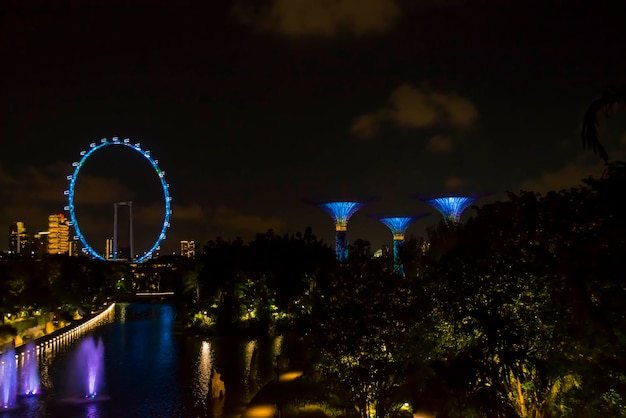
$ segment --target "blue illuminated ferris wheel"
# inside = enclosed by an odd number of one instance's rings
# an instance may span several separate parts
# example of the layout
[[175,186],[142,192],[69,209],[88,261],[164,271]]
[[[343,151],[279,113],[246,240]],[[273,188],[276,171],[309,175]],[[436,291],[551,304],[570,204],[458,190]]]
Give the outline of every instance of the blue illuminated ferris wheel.
[[165,180],[165,172],[159,168],[158,161],[152,158],[149,151],[142,149],[139,143],[131,144],[129,139],[118,140],[118,137],[114,137],[110,140],[103,138],[99,144],[91,143],[88,151],[82,151],[80,161],[73,163],[74,171],[72,175],[68,175],[69,185],[69,189],[64,192],[68,198],[68,204],[64,209],[69,212],[71,224],[73,225],[76,235],[82,244],[85,251],[95,258],[105,260],[105,258],[90,246],[81,232],[75,212],[75,187],[79,172],[89,157],[93,155],[96,151],[108,146],[122,146],[127,147],[137,152],[149,161],[159,178],[163,190],[165,214],[162,227],[157,239],[147,252],[133,261],[140,263],[151,257],[157,249],[162,241],[166,238],[166,230],[170,225],[169,221],[172,213],[171,206],[171,198],[169,194],[169,186]]

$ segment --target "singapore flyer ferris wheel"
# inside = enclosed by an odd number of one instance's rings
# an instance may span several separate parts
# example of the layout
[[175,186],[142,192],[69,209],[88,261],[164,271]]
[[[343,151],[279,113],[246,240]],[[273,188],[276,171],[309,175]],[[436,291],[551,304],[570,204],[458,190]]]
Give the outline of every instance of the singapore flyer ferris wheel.
[[[110,141],[106,138],[101,139],[100,143],[91,143],[88,151],[81,151],[81,160],[72,164],[74,168],[73,174],[66,177],[69,182],[69,189],[64,192],[68,200],[68,204],[64,209],[69,212],[71,225],[74,227],[76,238],[80,241],[83,246],[83,251],[95,258],[102,260],[106,260],[106,258],[93,248],[87,241],[79,225],[76,213],[76,206],[75,202],[76,194],[76,185],[79,173],[84,166],[87,160],[95,153],[103,148],[115,146],[126,147],[136,152],[145,158],[150,164],[152,168],[157,174],[163,194],[164,210],[163,222],[160,231],[156,240],[147,251],[133,260],[132,247],[132,207],[131,210],[131,252],[129,260],[134,262],[139,263],[151,258],[161,243],[166,237],[166,231],[170,225],[171,207],[171,198],[169,192],[169,186],[165,180],[165,173],[158,165],[158,161],[152,158],[149,151],[142,149],[139,143],[132,144],[128,138],[121,140],[117,137],[113,137]],[[113,248],[114,254],[118,248]],[[132,204],[132,202],[122,202]]]

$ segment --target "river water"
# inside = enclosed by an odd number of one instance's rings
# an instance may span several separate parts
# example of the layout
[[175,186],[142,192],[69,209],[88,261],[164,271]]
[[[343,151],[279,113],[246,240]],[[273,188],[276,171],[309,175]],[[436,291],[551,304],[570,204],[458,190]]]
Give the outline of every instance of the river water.
[[[285,355],[283,337],[269,337],[253,340],[230,338],[203,338],[174,332],[175,309],[169,304],[134,303],[116,305],[115,322],[100,326],[90,334],[95,338],[102,339],[105,349],[105,388],[97,401],[85,402],[72,399],[67,393],[78,370],[72,370],[73,356],[76,351],[76,343],[58,350],[51,355],[43,356],[38,360],[43,392],[37,396],[19,399],[19,409],[0,413],[0,418],[19,418],[61,417],[65,418],[196,417],[227,418],[239,416],[252,396],[265,384],[274,377],[276,356]],[[211,393],[221,390],[224,396],[213,398]],[[220,379],[216,379],[215,373],[219,373]]]

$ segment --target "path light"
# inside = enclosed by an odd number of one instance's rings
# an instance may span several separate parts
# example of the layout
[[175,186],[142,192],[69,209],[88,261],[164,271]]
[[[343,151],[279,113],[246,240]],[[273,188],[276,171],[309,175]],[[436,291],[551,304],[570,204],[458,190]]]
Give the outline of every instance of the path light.
[[286,381],[291,381],[296,379],[302,376],[303,372],[301,371],[291,371],[293,372],[282,373],[279,377],[279,381],[283,382]]
[[267,418],[274,417],[277,408],[273,405],[256,405],[252,406],[245,411],[242,416],[244,418]]

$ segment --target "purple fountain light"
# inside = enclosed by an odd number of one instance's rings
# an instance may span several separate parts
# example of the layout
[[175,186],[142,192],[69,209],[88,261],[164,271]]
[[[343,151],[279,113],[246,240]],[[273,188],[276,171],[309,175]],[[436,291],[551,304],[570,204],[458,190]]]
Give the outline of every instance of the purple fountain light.
[[77,389],[80,391],[79,395],[86,399],[94,399],[104,387],[104,346],[101,339],[96,342],[93,336],[87,336],[80,344],[77,350],[74,360],[75,360],[74,367],[79,381],[75,383],[81,386]]
[[37,359],[36,347],[34,341],[30,340],[25,346],[23,364],[21,378],[22,383],[21,388],[21,394],[29,396],[39,394],[40,390],[40,380]]
[[15,408],[17,405],[17,369],[15,355],[15,351],[14,346],[10,345],[5,347],[4,351],[0,356],[0,411],[3,410]]

